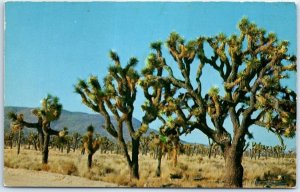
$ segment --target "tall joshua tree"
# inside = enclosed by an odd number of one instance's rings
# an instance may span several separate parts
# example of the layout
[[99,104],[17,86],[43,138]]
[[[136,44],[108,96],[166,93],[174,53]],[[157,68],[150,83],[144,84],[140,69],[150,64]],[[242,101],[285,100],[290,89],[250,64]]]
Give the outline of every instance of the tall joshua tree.
[[[136,58],[131,58],[126,66],[122,68],[119,57],[115,52],[110,51],[110,57],[113,61],[115,63],[109,67],[107,74],[102,85],[99,82],[96,76],[90,76],[87,82],[83,80],[79,80],[78,84],[75,87],[75,91],[81,96],[83,104],[87,106],[104,117],[105,121],[104,129],[117,140],[122,148],[130,170],[131,178],[139,178],[139,166],[138,161],[140,138],[148,129],[149,124],[156,119],[158,110],[162,96],[162,91],[164,84],[157,81],[153,81],[151,77],[153,73],[158,77],[162,75],[163,68],[158,66],[159,63],[156,57],[149,57],[147,61],[148,62],[146,72],[147,70],[148,77],[146,74],[142,80],[139,74],[134,68],[138,61]],[[132,123],[133,118],[134,104],[136,97],[138,83],[142,86],[146,99],[146,101],[142,108],[145,112],[142,118],[142,122],[139,128],[135,130]],[[130,158],[128,147],[126,145],[123,135],[123,127],[125,124],[132,139],[131,154]],[[109,114],[109,110],[117,122],[117,126],[112,123],[112,118]],[[151,47],[155,49],[155,43]]]
[[[177,87],[179,91],[173,98],[167,98],[168,105],[159,111],[165,114],[175,116],[174,123],[180,132],[189,133],[195,129],[200,130],[221,147],[225,161],[225,182],[227,187],[242,187],[243,175],[242,157],[245,146],[245,136],[252,136],[249,129],[254,125],[266,129],[275,134],[282,140],[281,136],[294,137],[296,128],[296,93],[282,84],[282,80],[288,78],[288,74],[296,70],[296,57],[288,54],[288,41],[278,41],[274,33],[269,33],[243,18],[238,25],[241,34],[227,37],[223,34],[212,37],[200,37],[187,43],[176,33],[171,33],[166,43],[168,50],[178,67],[180,75],[175,76],[172,69],[165,59],[161,59],[161,66],[168,71],[167,76],[151,78],[169,83],[171,87]],[[217,73],[211,74],[212,78],[217,75],[223,80],[222,90],[213,86],[207,93],[203,93],[202,84],[206,82],[201,79],[203,69],[210,66]],[[226,119],[231,120],[232,126],[224,124]],[[210,48],[213,56],[207,56],[207,52]],[[197,70],[190,70],[196,66]],[[207,123],[210,119],[212,124]]]
[[14,125],[17,126],[31,128],[36,128],[38,132],[39,136],[40,144],[42,147],[42,163],[47,165],[48,161],[48,156],[49,150],[48,150],[50,138],[51,135],[56,135],[62,137],[67,133],[64,131],[58,131],[51,129],[50,124],[53,121],[57,120],[60,116],[62,110],[62,106],[59,102],[59,101],[58,97],[54,97],[50,95],[46,95],[48,96],[40,101],[42,105],[40,108],[36,108],[32,110],[32,114],[38,118],[38,121],[34,123],[28,122],[23,119],[23,115],[21,119],[20,116],[22,114],[17,114],[13,112],[9,112],[8,116]]

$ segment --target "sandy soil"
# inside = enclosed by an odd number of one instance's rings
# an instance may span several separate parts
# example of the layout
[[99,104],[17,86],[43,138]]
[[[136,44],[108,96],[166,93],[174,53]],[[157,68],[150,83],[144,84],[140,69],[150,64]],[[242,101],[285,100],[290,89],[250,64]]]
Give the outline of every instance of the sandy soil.
[[80,177],[74,176],[64,175],[53,173],[42,171],[36,171],[21,169],[14,169],[5,167],[4,170],[4,186],[11,187],[15,187],[13,186],[20,187],[24,186],[37,187],[118,187],[118,185],[116,184],[99,181],[95,181]]

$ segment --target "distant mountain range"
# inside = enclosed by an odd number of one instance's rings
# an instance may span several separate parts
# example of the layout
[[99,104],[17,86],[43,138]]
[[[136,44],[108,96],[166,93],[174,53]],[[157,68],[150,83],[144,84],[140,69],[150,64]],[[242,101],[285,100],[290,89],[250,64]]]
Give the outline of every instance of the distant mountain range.
[[[100,135],[108,137],[110,139],[115,140],[102,126],[105,122],[102,116],[98,114],[91,114],[79,112],[72,112],[65,110],[63,110],[59,120],[55,121],[51,123],[51,127],[56,130],[61,130],[65,127],[67,127],[70,133],[77,132],[81,134],[85,134],[87,126],[92,124],[95,128],[95,132],[100,134]],[[4,125],[5,131],[8,131],[10,127],[10,122],[6,114],[11,111],[17,113],[24,113],[24,119],[29,122],[36,122],[37,118],[30,113],[33,108],[23,107],[14,107],[8,106],[4,108]],[[139,128],[142,123],[140,121],[134,118],[133,121],[133,125],[135,130]],[[124,139],[128,141],[130,140],[130,136],[128,131],[124,125]],[[157,132],[157,131],[149,128],[146,134],[147,135],[152,131]],[[116,120],[112,117],[113,124],[116,124]],[[29,129],[25,129],[25,134],[31,130]]]
[[[113,141],[115,140],[102,126],[104,123],[104,119],[101,115],[97,114],[91,114],[80,112],[71,112],[63,109],[60,119],[52,123],[51,127],[56,130],[61,130],[67,126],[70,133],[77,132],[83,135],[86,131],[87,126],[92,124],[95,128],[95,132],[103,136],[107,137]],[[18,113],[23,113],[26,121],[32,122],[36,122],[37,118],[30,113],[33,108],[23,107],[17,107],[6,106],[4,109],[4,128],[7,132],[10,128],[10,122],[6,114],[11,111]],[[260,135],[264,135],[264,133],[260,134],[260,130],[255,131],[255,138],[262,137],[255,141],[265,143],[268,145],[273,145],[278,144],[276,137],[270,137],[266,140]],[[289,149],[295,149],[295,138],[293,139],[284,139]],[[124,138],[127,142],[131,140],[129,133],[126,126],[124,126]],[[138,129],[141,123],[140,121],[134,118],[133,123],[135,130]],[[155,130],[150,128],[149,129],[146,134],[147,136],[152,131],[159,133]],[[29,133],[30,129],[26,128],[24,131],[25,134]],[[185,144],[190,142],[185,141],[181,139],[181,142]],[[115,124],[116,122],[113,117],[111,121]],[[266,143],[270,141],[274,142]]]

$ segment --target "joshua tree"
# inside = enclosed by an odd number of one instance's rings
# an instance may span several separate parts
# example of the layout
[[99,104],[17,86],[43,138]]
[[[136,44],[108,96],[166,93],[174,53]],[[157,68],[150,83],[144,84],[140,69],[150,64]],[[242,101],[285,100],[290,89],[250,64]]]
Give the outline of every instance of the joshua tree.
[[9,146],[11,150],[13,146],[13,142],[14,134],[12,131],[8,131],[10,132],[5,133],[4,138],[5,146]]
[[142,155],[147,155],[147,154],[149,151],[149,146],[151,138],[148,136],[145,136],[141,137],[141,145]]
[[184,154],[186,154],[188,156],[192,156],[193,154],[193,150],[192,152],[193,148],[193,145],[191,144],[184,144],[183,146],[183,150]]
[[92,164],[92,158],[94,154],[99,148],[99,141],[93,138],[94,131],[94,127],[91,125],[87,127],[87,135],[82,138],[83,142],[83,149],[88,155],[88,168],[91,168]]
[[[225,183],[227,187],[242,187],[243,175],[242,157],[245,147],[245,136],[252,137],[249,128],[254,125],[266,129],[275,134],[282,140],[281,136],[294,137],[296,128],[296,93],[282,84],[283,79],[288,78],[288,74],[296,70],[296,57],[288,54],[288,41],[278,41],[274,33],[269,33],[243,18],[238,25],[241,34],[227,37],[223,34],[212,37],[200,37],[195,40],[186,43],[177,33],[171,33],[166,43],[170,54],[178,66],[180,75],[176,75],[161,55],[159,66],[167,70],[168,74],[162,77],[151,77],[152,79],[170,84],[170,86],[180,88],[177,94],[172,97],[167,98],[168,105],[162,112],[176,116],[174,120],[180,132],[188,133],[196,129],[201,131],[221,147],[225,161]],[[205,67],[210,67],[217,72],[210,77],[218,75],[223,81],[222,89],[213,86],[206,94],[202,88],[202,72]],[[228,118],[233,126],[229,126],[224,123]],[[212,51],[212,56],[208,56],[207,51]],[[206,121],[211,120],[212,126]],[[230,127],[234,130],[229,131]]]
[[[96,76],[91,76],[87,82],[81,79],[75,87],[75,91],[81,96],[83,103],[94,111],[101,114],[104,117],[105,121],[104,129],[111,135],[118,140],[119,144],[122,148],[130,170],[131,178],[139,178],[139,166],[138,161],[140,138],[148,129],[149,124],[156,119],[158,110],[162,96],[163,82],[153,81],[149,74],[154,74],[158,77],[162,75],[163,68],[156,66],[158,63],[157,57],[148,57],[148,64],[144,74],[148,74],[141,80],[140,76],[134,68],[138,61],[136,58],[131,58],[126,66],[122,67],[118,56],[115,52],[111,51],[110,56],[114,63],[108,70],[108,75],[104,79],[103,85],[100,84]],[[140,84],[143,88],[146,101],[142,108],[146,112],[142,118],[142,125],[136,130],[134,129],[132,121],[133,118],[134,104],[136,98],[137,88],[137,84]],[[123,125],[126,125],[131,137],[132,142],[131,157],[123,136]],[[112,122],[112,118],[109,114],[110,111],[117,123],[115,126]],[[152,48],[156,48],[154,44],[153,44]]]
[[215,158],[217,154],[219,149],[219,144],[218,146],[215,142],[211,142],[209,139],[209,145],[208,156],[210,160],[212,154],[214,154],[214,156]]
[[[66,145],[67,153],[71,152],[70,151],[72,137],[67,135],[63,137],[57,137],[53,139],[53,144],[57,146],[56,147],[60,150],[59,151],[63,153],[63,151]],[[65,127],[63,128],[63,132],[68,133],[68,129],[69,128]]]
[[258,159],[260,159],[262,151],[263,151],[264,145],[263,145],[259,142],[260,143],[252,142],[251,154],[251,158],[255,157],[253,158],[256,159],[256,155]]
[[31,131],[28,136],[27,138],[28,142],[28,149],[30,149],[30,146],[33,145],[35,150],[37,150],[38,135],[38,134],[32,131]]
[[[23,136],[23,132],[22,131],[24,127],[24,125],[18,123],[12,122],[11,125],[11,129],[13,133],[18,133],[17,146],[17,154],[21,153],[20,152],[21,140]],[[20,114],[16,116],[17,121],[23,121],[23,114]]]
[[101,153],[107,153],[109,150],[112,151],[114,143],[108,139],[108,138],[104,136],[105,137],[98,137],[99,143],[100,143]]
[[77,148],[78,148],[79,142],[80,141],[82,137],[78,132],[74,132],[72,136],[73,148],[74,153]]
[[265,156],[266,159],[271,156],[275,157],[274,152],[277,150],[273,150],[276,148],[277,149],[283,149],[283,153],[286,146],[284,144],[283,146],[279,145],[274,146],[274,147],[261,144],[261,143],[252,142],[252,148],[250,150],[251,160],[254,156],[255,160],[257,155],[258,159],[260,159],[261,156]]
[[46,98],[42,99],[41,104],[43,105],[39,108],[36,108],[32,110],[32,114],[38,118],[38,121],[35,123],[28,122],[23,119],[23,116],[22,119],[19,113],[19,115],[13,112],[9,112],[8,116],[12,122],[13,125],[16,126],[31,128],[36,128],[39,134],[40,146],[42,146],[42,163],[47,165],[48,161],[48,157],[50,136],[52,135],[56,135],[62,137],[67,133],[64,131],[58,131],[51,129],[50,124],[53,121],[57,120],[60,116],[62,110],[62,106],[59,102],[59,101],[58,97],[54,97],[50,95],[49,94]]
[[151,141],[152,139],[151,145],[156,147],[153,147],[154,151],[155,150],[154,154],[154,158],[157,158],[157,163],[156,176],[159,177],[161,176],[161,162],[163,155],[168,154],[167,158],[169,159],[172,155],[173,166],[176,167],[177,165],[177,159],[180,143],[179,136],[175,129],[170,129],[163,126],[160,129],[160,133],[159,135],[154,133],[151,134]]
[[272,147],[272,151],[274,155],[274,157],[277,157],[279,159],[281,156],[283,159],[286,148],[286,146],[285,145],[281,146],[279,145],[275,145],[277,146]]

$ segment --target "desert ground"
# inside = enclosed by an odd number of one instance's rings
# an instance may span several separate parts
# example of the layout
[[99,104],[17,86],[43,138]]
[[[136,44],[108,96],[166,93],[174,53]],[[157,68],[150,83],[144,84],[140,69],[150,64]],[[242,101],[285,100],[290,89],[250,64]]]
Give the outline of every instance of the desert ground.
[[90,180],[86,178],[75,176],[66,175],[55,173],[48,172],[44,171],[36,171],[24,169],[20,169],[4,168],[4,181],[5,181],[4,185],[7,186],[15,186],[20,187],[29,185],[35,187],[71,187],[69,186],[76,187],[119,187],[119,185],[107,182]]
[[[33,186],[66,187],[116,187],[120,186],[127,187],[196,187],[200,188],[223,187],[223,170],[224,161],[221,156],[211,157],[196,155],[192,156],[183,155],[179,155],[178,160],[178,165],[173,167],[172,162],[165,157],[162,160],[162,174],[160,178],[155,176],[155,172],[158,161],[149,155],[139,155],[140,176],[140,180],[130,180],[129,173],[125,159],[122,155],[106,153],[96,152],[93,158],[93,164],[90,170],[87,167],[87,155],[81,155],[80,150],[72,151],[69,153],[59,151],[54,149],[50,149],[49,154],[49,161],[47,165],[41,165],[41,153],[32,149],[23,149],[23,146],[21,152],[18,156],[16,148],[4,150],[4,182],[5,186]],[[244,181],[243,183],[245,188],[268,187],[275,187],[279,188],[295,186],[296,172],[296,163],[295,158],[268,158],[262,157],[256,160],[249,157],[244,157],[243,161],[244,171]],[[283,177],[285,181],[283,186],[277,183],[278,177]],[[267,183],[261,182],[256,182],[262,180],[267,177],[274,179]],[[177,175],[181,178],[171,179],[170,175]]]

